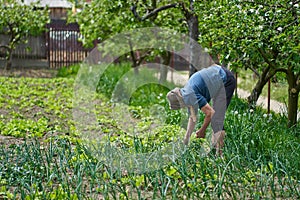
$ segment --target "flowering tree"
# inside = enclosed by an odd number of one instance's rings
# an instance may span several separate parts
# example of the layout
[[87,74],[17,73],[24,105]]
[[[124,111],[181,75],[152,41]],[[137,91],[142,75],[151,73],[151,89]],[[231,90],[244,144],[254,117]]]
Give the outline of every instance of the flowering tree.
[[[216,57],[219,53],[223,61],[230,62],[236,67],[243,67],[251,69],[259,78],[251,94],[248,99],[251,104],[255,104],[264,86],[277,72],[284,72],[289,86],[288,117],[291,125],[296,123],[297,119],[298,98],[300,89],[299,44],[299,0],[293,0],[248,1],[242,0],[208,1],[202,1],[186,0],[182,1],[164,0],[131,0],[127,1],[123,0],[95,0],[90,4],[86,4],[81,13],[78,14],[76,20],[80,25],[85,40],[104,39],[114,33],[118,33],[125,29],[125,30],[148,26],[162,26],[171,28],[179,31],[183,33],[188,33],[191,39],[198,42],[203,46],[211,50],[211,56]],[[197,53],[195,47],[190,43],[190,63],[197,63]],[[190,75],[197,71],[191,65],[190,67]]]
[[12,53],[16,46],[22,42],[26,41],[26,38],[30,35],[37,35],[42,32],[45,28],[45,24],[48,22],[49,18],[48,9],[46,8],[42,9],[37,7],[37,3],[33,3],[29,5],[25,5],[17,0],[0,0],[0,33],[8,34],[9,38],[9,42],[6,44],[0,45],[0,49],[1,48],[6,50],[6,57],[7,61],[6,64],[5,69],[10,69],[12,64]]
[[190,54],[190,76],[202,67],[198,64],[200,59],[199,56],[198,47],[197,49],[198,43],[199,30],[198,27],[198,16],[196,12],[194,12],[194,0],[176,1],[166,1],[152,0],[146,1],[138,0],[133,3],[131,9],[137,19],[141,21],[149,20],[153,20],[159,18],[162,20],[160,24],[166,26],[179,29],[184,32],[188,33],[190,40],[189,46]]
[[[135,17],[130,9],[133,1],[117,0],[97,0],[87,3],[84,1],[73,1],[79,11],[69,17],[69,21],[76,22],[79,24],[81,33],[83,36],[83,44],[88,45],[92,45],[94,41],[104,41],[108,38],[115,34],[121,33],[121,32],[133,30],[139,28],[153,26],[153,22],[148,20],[144,21],[140,21]],[[133,51],[134,47],[132,45],[130,38],[128,38],[129,55],[131,58],[132,63],[132,67],[135,68],[141,64],[143,60],[150,56],[150,52],[153,50],[140,50],[138,55]],[[111,49],[115,47],[109,47],[109,51],[119,51],[119,49]]]
[[224,1],[207,1],[197,4],[196,12],[199,14],[199,25],[201,34],[200,43],[211,49],[212,54],[221,54],[223,61],[230,62],[237,67],[242,67],[251,69],[258,77],[258,81],[254,87],[251,94],[248,99],[251,104],[255,104],[265,85],[276,73],[281,72],[285,73],[288,86],[288,117],[290,125],[296,124],[297,119],[298,99],[300,88],[300,47],[299,40],[300,36],[299,21],[300,12],[298,0],[281,0],[259,1],[229,0]]
[[[98,39],[102,40],[114,33],[118,33],[124,30],[129,30],[141,27],[147,27],[151,26],[166,27],[188,35],[191,39],[189,46],[190,50],[190,63],[194,63],[196,66],[199,58],[199,53],[197,48],[198,44],[197,43],[199,34],[198,27],[198,17],[194,9],[194,4],[197,4],[192,0],[177,1],[173,0],[126,0],[95,0],[88,4],[86,3],[81,4],[82,11],[75,16],[75,20],[80,24],[81,31],[84,37],[84,43],[91,43],[93,40]],[[197,71],[195,66],[190,65],[190,75]],[[162,56],[165,56],[165,60],[169,57],[168,53],[163,52]]]

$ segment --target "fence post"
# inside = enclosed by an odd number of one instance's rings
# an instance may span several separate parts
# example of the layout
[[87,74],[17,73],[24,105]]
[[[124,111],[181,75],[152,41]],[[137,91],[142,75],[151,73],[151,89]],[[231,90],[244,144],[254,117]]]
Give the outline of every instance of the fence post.
[[270,114],[270,99],[271,93],[270,95],[271,87],[271,82],[269,78],[268,83],[268,95],[267,104],[268,114]]
[[235,94],[235,97],[238,97],[237,91],[238,87],[238,74],[236,70],[235,75],[236,81],[235,79],[236,83]]

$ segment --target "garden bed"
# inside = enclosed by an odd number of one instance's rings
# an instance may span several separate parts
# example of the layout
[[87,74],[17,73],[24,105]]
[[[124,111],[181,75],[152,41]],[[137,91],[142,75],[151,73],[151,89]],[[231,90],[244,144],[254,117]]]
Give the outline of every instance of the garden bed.
[[[209,140],[209,136],[205,140],[196,139],[193,134],[191,144],[174,159],[157,168],[141,172],[131,168],[115,168],[88,148],[89,146],[82,138],[72,115],[73,101],[74,78],[30,78],[0,77],[1,86],[0,105],[1,103],[0,116],[1,120],[0,127],[0,198],[12,199],[16,198],[29,199],[182,199],[296,199],[300,197],[299,167],[300,163],[299,127],[286,128],[286,118],[275,114],[269,115],[263,109],[250,110],[244,101],[234,98],[227,113],[225,125],[227,134],[223,158],[215,157],[213,153],[203,153],[203,149]],[[121,110],[126,109],[130,110],[130,115],[139,126],[138,130],[144,134],[133,136],[119,126],[117,118],[113,115],[116,107],[111,100],[111,95],[118,81],[126,71],[121,71],[127,68],[113,68],[107,70],[107,74],[102,75],[99,83],[101,87],[91,103],[98,103],[94,106],[98,124],[97,131],[106,136],[111,146],[121,152],[127,152],[131,155],[153,152],[163,149],[172,143],[174,136],[183,137],[182,127],[178,126],[180,114],[169,110],[164,96],[168,90],[154,84],[140,88],[133,94],[134,98],[129,105],[123,104]],[[159,128],[150,125],[157,125],[149,110],[145,105],[149,104],[148,99],[166,109],[167,116],[164,124]],[[141,167],[139,161],[135,166]],[[199,115],[201,121],[203,116]]]

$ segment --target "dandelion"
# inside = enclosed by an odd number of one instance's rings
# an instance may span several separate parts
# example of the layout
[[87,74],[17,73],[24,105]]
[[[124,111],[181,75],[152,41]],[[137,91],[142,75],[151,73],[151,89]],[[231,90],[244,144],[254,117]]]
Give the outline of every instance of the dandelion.
[[235,110],[234,115],[237,115],[238,113],[238,111],[236,111]]
[[265,118],[269,115],[266,114],[264,114],[263,117]]
[[250,109],[249,112],[252,113],[255,111],[252,109]]
[[273,121],[272,120],[272,114],[271,113],[267,116],[269,116],[268,121],[269,122]]

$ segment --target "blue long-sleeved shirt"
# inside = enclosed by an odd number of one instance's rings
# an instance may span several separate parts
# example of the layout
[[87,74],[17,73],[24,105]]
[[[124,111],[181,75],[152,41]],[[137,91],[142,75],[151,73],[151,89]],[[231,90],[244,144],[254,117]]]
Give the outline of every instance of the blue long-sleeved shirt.
[[184,103],[189,106],[193,106],[195,113],[197,113],[199,108],[201,109],[203,106],[210,102],[211,98],[215,97],[220,89],[225,86],[224,85],[225,81],[226,83],[226,74],[224,70],[219,66],[218,65],[214,65],[207,68],[205,68],[193,74],[190,78],[188,82],[180,91],[182,95]]

